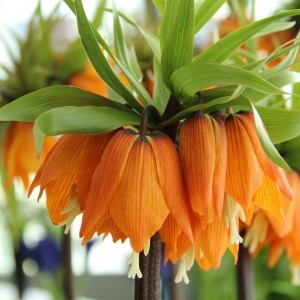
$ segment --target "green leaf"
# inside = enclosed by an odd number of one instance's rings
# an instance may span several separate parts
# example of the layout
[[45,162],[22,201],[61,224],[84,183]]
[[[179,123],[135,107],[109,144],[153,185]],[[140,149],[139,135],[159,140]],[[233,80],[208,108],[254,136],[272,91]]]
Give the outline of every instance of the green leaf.
[[176,20],[175,16],[177,16],[177,7],[179,0],[170,0],[166,1],[164,13],[161,22],[159,34],[160,40],[160,46],[162,50],[168,37],[173,28],[174,24],[175,24]]
[[93,30],[85,14],[81,0],[75,0],[75,4],[77,19],[78,30],[81,37],[82,44],[90,60],[96,71],[99,75],[105,82],[109,86],[123,97],[132,107],[138,111],[142,112],[142,107],[135,98],[123,84],[115,73],[102,52],[99,46]]
[[264,124],[266,127],[270,137],[273,143],[277,144],[294,138],[300,135],[300,110],[294,110],[282,109],[267,107],[256,106],[258,112],[263,120]]
[[[203,93],[205,100],[209,100],[208,102],[201,104],[194,105],[188,108],[183,110],[175,115],[159,124],[158,128],[162,128],[172,124],[180,121],[188,117],[192,113],[200,111],[211,112],[215,111],[219,111],[226,108],[230,106],[239,106],[244,107],[247,109],[251,108],[249,105],[249,100],[242,95],[240,95],[234,99],[231,95],[232,91],[224,91],[224,96],[222,97],[218,91],[210,101],[209,97],[206,97],[206,93]],[[228,104],[230,101],[230,105]]]
[[129,60],[126,46],[120,21],[118,12],[114,4],[113,15],[113,25],[114,35],[113,33],[114,41],[114,47],[116,52],[116,56],[120,61],[123,65],[129,69],[131,68]]
[[126,76],[129,82],[132,87],[137,93],[140,98],[144,104],[148,104],[152,103],[152,99],[146,90],[140,82],[142,78],[142,73],[140,69],[134,68],[134,66],[137,67],[137,64],[134,65],[134,56],[131,56],[132,60],[129,59],[129,55],[125,43],[125,41],[118,13],[116,9],[113,10],[114,24],[114,46],[116,50],[116,60],[121,69]]
[[107,3],[107,0],[103,0],[99,1],[96,8],[95,9],[95,13],[92,19],[92,24],[93,24],[95,28],[99,28],[103,20],[104,10]]
[[[267,133],[265,129],[259,114],[253,104],[251,104],[254,115],[256,128],[259,137],[262,145],[268,157],[276,164],[280,167],[289,170],[290,168],[283,158],[280,155],[275,147],[271,141],[269,136],[268,133],[270,134],[270,132]],[[277,120],[273,118],[273,123],[277,123]],[[267,129],[268,131],[268,126]]]
[[195,60],[199,62],[211,62],[220,63],[224,61],[232,55],[240,46],[259,32],[275,21],[279,19],[296,15],[300,14],[299,8],[294,10],[282,12],[267,18],[263,19],[244,26],[239,29],[234,31],[218,41],[208,48],[199,54]]
[[[273,76],[269,77],[268,78],[268,82],[279,88],[281,88],[287,85],[295,83],[300,82],[300,73],[295,72],[286,70],[274,74]],[[267,96],[271,96],[253,89],[246,89],[243,93],[244,95],[250,99],[251,99],[252,103],[257,102],[264,99]],[[299,102],[299,98],[298,96],[298,100]]]
[[283,155],[284,155],[285,159],[287,162],[291,167],[294,170],[300,171],[300,162],[299,158],[300,146],[300,136],[297,137],[281,144],[280,145],[280,150]]
[[165,9],[165,2],[166,4],[165,0],[153,0],[153,2],[156,7],[161,14],[163,14]]
[[37,118],[34,127],[34,137],[38,153],[40,152],[43,142],[45,136],[54,135],[58,135],[66,133],[97,134],[101,134],[109,132],[126,125],[140,125],[140,116],[132,111],[122,111],[118,109],[110,107],[87,107],[89,106],[82,107],[66,106],[64,107],[59,107],[46,111]]
[[153,66],[155,75],[154,78],[154,83],[153,100],[153,104],[161,115],[162,115],[165,110],[166,107],[169,100],[170,95],[170,91],[168,90],[164,84],[162,77],[160,64],[156,58],[155,56],[154,58]]
[[195,4],[195,26],[194,31],[197,32],[206,24],[219,9],[225,2],[225,0],[207,0],[203,1],[197,1]]
[[254,35],[254,37],[258,37],[273,33],[287,30],[291,28],[295,25],[295,22],[293,21],[290,22],[286,21],[279,21],[271,24],[266,27],[258,32],[258,33]]
[[[173,25],[167,36],[163,47],[162,54],[161,62],[162,76],[164,80],[165,85],[169,88],[170,82],[170,78],[173,72],[182,66],[187,65],[191,63],[193,54],[194,38],[194,0],[187,0],[185,1],[177,1],[176,6],[176,14],[173,15],[170,21]],[[174,5],[176,1],[171,1]],[[168,7],[168,1],[167,4]]]
[[75,87],[65,86],[52,86],[27,94],[8,104],[0,109],[0,121],[33,121],[41,114],[50,109],[58,107],[71,106],[103,106],[127,109],[125,106],[112,101],[106,98],[80,89]]
[[177,98],[187,103],[194,101],[196,97],[195,94],[203,89],[218,86],[230,85],[232,84],[245,86],[267,94],[282,94],[283,92],[279,89],[259,76],[249,71],[234,67],[212,63],[194,62],[192,64],[183,67],[174,72],[171,78],[171,89]]
[[[132,20],[122,13],[120,12],[118,12],[119,16],[123,18],[127,23],[138,29],[145,39],[149,46],[153,52],[154,56],[158,59],[159,63],[161,59],[160,42],[160,41],[157,36],[156,37],[153,33],[138,25]],[[113,12],[113,10],[108,8],[104,9],[109,12]]]

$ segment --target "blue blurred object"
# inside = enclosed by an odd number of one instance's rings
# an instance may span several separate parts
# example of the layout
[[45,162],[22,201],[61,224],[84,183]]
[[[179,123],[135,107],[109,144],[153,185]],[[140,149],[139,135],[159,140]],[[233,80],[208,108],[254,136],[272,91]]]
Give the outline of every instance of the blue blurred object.
[[20,241],[20,250],[23,260],[27,259],[31,259],[35,261],[38,265],[39,271],[49,273],[55,273],[58,269],[62,261],[62,252],[61,245],[57,241],[50,237],[46,236],[38,242],[38,243],[35,247],[31,247],[27,246],[23,240]]

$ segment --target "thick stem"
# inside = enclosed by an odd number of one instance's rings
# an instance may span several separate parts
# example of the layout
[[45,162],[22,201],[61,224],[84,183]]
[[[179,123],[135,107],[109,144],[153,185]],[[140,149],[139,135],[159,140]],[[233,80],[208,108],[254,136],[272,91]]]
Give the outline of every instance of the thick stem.
[[[167,119],[178,113],[181,109],[181,105],[180,103],[175,97],[171,96],[170,98],[164,114],[163,117],[163,119]],[[172,124],[165,127],[163,131],[165,133],[175,142],[176,142],[177,130],[178,130],[179,122]]]
[[148,278],[148,295],[149,299],[154,300],[159,300],[160,298],[160,276],[161,254],[162,242],[158,233],[157,233],[151,238],[150,245],[149,257]]
[[252,259],[248,250],[248,249],[242,246],[239,248],[238,257],[238,261],[236,270],[237,278],[237,284],[238,300],[253,300],[254,298],[254,289],[253,270]]
[[148,298],[148,277],[149,257],[149,253],[146,257],[142,251],[139,255],[139,263],[142,274],[143,275],[142,278],[136,278],[135,281],[135,294],[134,299],[137,300],[147,300]]
[[69,233],[64,235],[63,238],[63,265],[64,283],[63,281],[65,299],[68,300],[74,300],[73,281],[73,275],[71,259],[71,240],[70,231]]
[[149,252],[146,257],[142,251],[140,254],[139,259],[140,267],[143,277],[135,279],[135,295],[134,300],[160,300],[160,270],[161,252],[161,248],[162,244],[161,239],[157,232],[150,240],[150,248]]

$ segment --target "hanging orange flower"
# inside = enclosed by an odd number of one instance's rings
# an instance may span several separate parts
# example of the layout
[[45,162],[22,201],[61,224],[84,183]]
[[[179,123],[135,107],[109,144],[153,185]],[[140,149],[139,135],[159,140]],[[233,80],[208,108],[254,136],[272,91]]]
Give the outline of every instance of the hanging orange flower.
[[229,115],[225,121],[225,125],[227,134],[228,154],[225,190],[234,200],[240,204],[245,211],[252,209],[254,204],[271,213],[279,219],[282,219],[281,209],[283,205],[283,198],[293,199],[290,186],[282,169],[276,166],[267,156],[260,142],[258,135],[256,131],[253,113],[247,112],[242,113]]
[[204,222],[210,222],[214,217],[213,215],[221,216],[222,212],[225,186],[225,182],[227,155],[227,144],[225,128],[221,120],[217,116],[213,117],[200,113],[198,113],[184,122],[181,128],[180,135],[180,152],[181,164],[191,206],[194,213]]
[[46,203],[49,213],[51,219],[54,224],[66,224],[68,230],[74,218],[85,209],[86,196],[89,192],[92,176],[97,164],[101,158],[105,148],[114,133],[99,135],[91,135],[69,134],[63,135],[49,153],[36,175],[29,189],[29,194],[31,194],[34,188],[39,185],[40,187],[39,199],[45,189],[47,198]]
[[[177,280],[183,279],[187,281],[186,272],[189,260],[196,259],[200,266],[205,269],[220,267],[221,259],[228,247],[233,254],[236,262],[238,246],[243,240],[239,233],[239,225],[240,221],[249,223],[256,205],[274,215],[278,219],[282,219],[282,208],[286,200],[291,198],[291,190],[283,171],[274,164],[267,156],[262,147],[256,131],[253,114],[249,112],[226,116],[212,116],[198,113],[184,121],[180,133],[180,144],[179,148],[182,168],[191,207],[190,216],[194,240],[194,245],[187,244],[185,237],[178,237],[177,242],[179,246],[181,258],[181,272]],[[169,252],[166,256],[173,261],[174,253]]]
[[20,178],[22,181],[25,188],[27,189],[29,185],[29,174],[37,171],[46,155],[54,144],[56,142],[54,138],[46,138],[39,158],[37,157],[32,134],[33,124],[32,122],[12,122],[6,132],[4,140],[4,166],[6,170],[7,174],[7,179],[5,184],[5,188],[11,188],[14,178]]
[[[111,231],[113,237],[121,231],[129,238],[134,252],[135,262],[139,252],[146,248],[151,237],[160,230],[169,215],[174,219],[191,241],[192,237],[178,156],[174,143],[164,133],[156,132],[143,136],[130,129],[124,129],[114,135],[104,152],[102,159],[97,166],[92,179],[90,192],[86,201],[80,234],[86,242],[94,233],[106,233],[102,227],[108,219],[111,225],[110,229],[117,228],[117,232]],[[139,266],[135,263],[134,269]],[[137,270],[133,273],[139,274]]]
[[62,136],[45,159],[30,188],[30,194],[36,186],[40,185],[40,196],[45,189],[47,197],[47,205],[51,219],[56,224],[66,224],[68,229],[72,221],[78,214],[83,213],[83,219],[80,233],[86,243],[95,233],[102,234],[111,234],[114,241],[119,239],[123,241],[129,237],[133,249],[132,266],[130,276],[140,275],[138,264],[138,252],[149,249],[149,239],[163,227],[162,237],[166,240],[167,247],[172,247],[172,242],[169,238],[172,234],[173,227],[170,223],[166,222],[167,218],[176,224],[191,242],[193,238],[190,225],[178,154],[173,142],[164,133],[156,132],[143,136],[130,129],[124,129],[117,132],[101,135],[82,135],[72,134]]

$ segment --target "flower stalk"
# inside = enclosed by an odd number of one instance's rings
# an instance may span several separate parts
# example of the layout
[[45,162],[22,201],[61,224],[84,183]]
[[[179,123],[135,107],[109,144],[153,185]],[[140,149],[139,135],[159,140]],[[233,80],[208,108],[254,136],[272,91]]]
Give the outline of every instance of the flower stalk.
[[248,250],[249,249],[242,246],[240,248],[239,246],[238,256],[238,260],[236,269],[237,283],[237,288],[238,300],[251,300],[255,299],[254,290],[253,268],[252,259],[250,254]]

